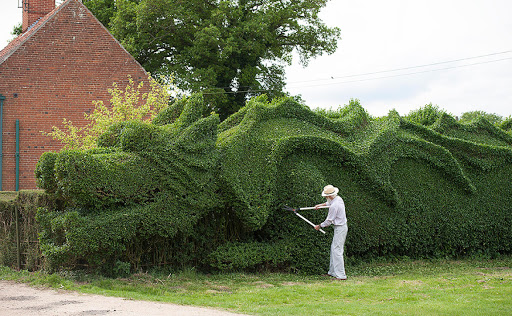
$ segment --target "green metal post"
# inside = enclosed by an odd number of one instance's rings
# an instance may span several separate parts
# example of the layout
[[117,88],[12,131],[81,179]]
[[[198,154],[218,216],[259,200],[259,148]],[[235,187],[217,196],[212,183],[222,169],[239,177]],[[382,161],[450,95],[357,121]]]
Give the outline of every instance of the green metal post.
[[19,120],[16,120],[16,191],[19,191],[19,161],[20,157],[19,146]]
[[3,171],[2,167],[3,155],[3,105],[5,98],[6,97],[0,94],[0,191],[2,191],[2,175]]

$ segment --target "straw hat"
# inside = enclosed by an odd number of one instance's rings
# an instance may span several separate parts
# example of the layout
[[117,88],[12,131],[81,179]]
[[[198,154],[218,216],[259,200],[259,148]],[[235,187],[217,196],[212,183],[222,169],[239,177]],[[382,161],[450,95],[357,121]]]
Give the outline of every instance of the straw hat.
[[339,191],[339,189],[331,185],[328,185],[324,187],[322,194],[323,197],[331,196],[336,195]]

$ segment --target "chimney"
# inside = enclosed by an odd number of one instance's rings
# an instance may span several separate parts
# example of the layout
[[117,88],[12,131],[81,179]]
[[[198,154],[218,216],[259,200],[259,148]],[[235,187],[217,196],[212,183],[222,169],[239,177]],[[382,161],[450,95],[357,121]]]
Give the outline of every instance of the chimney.
[[26,32],[30,26],[41,18],[45,16],[55,8],[55,0],[22,0],[23,15],[22,26],[22,32]]

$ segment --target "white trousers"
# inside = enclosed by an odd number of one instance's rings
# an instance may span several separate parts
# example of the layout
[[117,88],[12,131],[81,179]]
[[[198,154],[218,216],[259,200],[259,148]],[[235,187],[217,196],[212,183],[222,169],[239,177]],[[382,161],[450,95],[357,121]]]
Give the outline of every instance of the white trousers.
[[334,277],[344,279],[346,278],[343,255],[344,253],[344,245],[346,238],[348,228],[347,224],[343,225],[338,225],[334,226],[334,234],[331,246],[330,259],[330,265],[328,274]]

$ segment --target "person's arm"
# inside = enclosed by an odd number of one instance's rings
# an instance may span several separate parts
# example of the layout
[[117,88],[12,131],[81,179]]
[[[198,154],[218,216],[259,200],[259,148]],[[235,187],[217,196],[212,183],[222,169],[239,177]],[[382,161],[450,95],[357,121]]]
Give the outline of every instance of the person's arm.
[[327,203],[321,203],[323,204],[319,204],[315,205],[315,210],[318,210],[319,208],[327,206]]
[[[321,204],[315,205],[315,209],[317,210],[321,207],[330,206],[330,203],[328,202],[326,202]],[[319,225],[315,225],[315,227],[314,227],[317,231],[321,229],[322,227],[320,223]],[[328,224],[327,226],[329,226]]]
[[330,205],[329,210],[326,220],[318,225],[319,227],[320,228],[318,229],[327,227],[333,224],[335,219],[338,208],[337,206],[331,206]]

